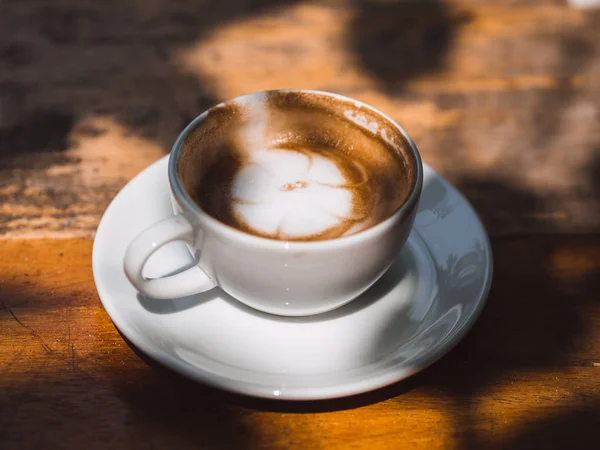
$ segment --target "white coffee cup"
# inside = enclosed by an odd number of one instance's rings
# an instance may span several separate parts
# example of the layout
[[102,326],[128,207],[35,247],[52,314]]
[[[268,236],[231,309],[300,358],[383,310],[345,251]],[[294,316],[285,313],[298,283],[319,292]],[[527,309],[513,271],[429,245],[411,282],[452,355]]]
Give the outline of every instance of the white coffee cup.
[[[171,299],[203,292],[218,287],[248,306],[267,313],[289,316],[301,316],[322,313],[339,307],[353,300],[378,280],[391,264],[407,240],[412,228],[422,187],[423,172],[421,160],[416,146],[401,127],[384,114],[365,104],[336,94],[316,91],[278,91],[283,92],[303,92],[345,101],[358,109],[365,108],[392,127],[404,141],[415,168],[414,180],[407,198],[392,216],[369,228],[352,235],[326,240],[301,242],[276,240],[253,235],[224,224],[203,211],[184,189],[176,168],[186,136],[206,119],[208,111],[199,116],[189,124],[177,139],[170,155],[168,173],[175,215],[151,226],[140,234],[130,243],[124,258],[124,271],[131,283],[144,295],[158,299]],[[197,265],[177,274],[157,279],[145,279],[142,274],[145,263],[153,253],[166,244],[178,240],[185,241],[197,260]],[[243,100],[265,93],[256,93],[238,98]]]

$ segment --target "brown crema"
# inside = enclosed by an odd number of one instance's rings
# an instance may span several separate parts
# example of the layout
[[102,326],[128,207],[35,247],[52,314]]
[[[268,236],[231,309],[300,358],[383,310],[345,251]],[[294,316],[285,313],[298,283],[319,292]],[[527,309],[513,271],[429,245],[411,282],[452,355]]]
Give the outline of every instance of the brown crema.
[[[354,102],[319,93],[288,91],[272,91],[238,98],[210,109],[202,120],[185,136],[177,166],[178,175],[186,192],[201,209],[214,218],[230,226],[253,235],[280,240],[312,241],[338,238],[359,232],[383,221],[395,213],[407,199],[416,182],[416,162],[406,139],[395,125],[370,109]],[[300,237],[291,237],[280,232],[264,233],[249,226],[235,211],[234,204],[236,200],[232,188],[236,174],[251,162],[252,151],[282,149],[303,153],[310,160],[313,155],[325,157],[335,164],[345,179],[345,184],[336,186],[352,192],[352,214],[339,218],[339,223],[322,232]],[[291,190],[304,187],[303,180],[292,180],[281,188]]]

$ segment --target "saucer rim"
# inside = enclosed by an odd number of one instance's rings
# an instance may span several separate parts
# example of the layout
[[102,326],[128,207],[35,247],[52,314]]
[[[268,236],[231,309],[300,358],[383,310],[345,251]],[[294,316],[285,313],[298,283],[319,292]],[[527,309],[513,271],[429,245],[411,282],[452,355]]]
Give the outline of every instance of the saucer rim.
[[[113,297],[106,283],[101,282],[99,273],[100,243],[104,230],[118,199],[127,196],[136,180],[145,176],[161,164],[167,164],[170,155],[166,155],[145,168],[129,181],[117,194],[106,209],[97,227],[92,250],[92,268],[94,281],[101,303],[118,331],[131,344],[139,351],[164,367],[188,378],[212,387],[237,394],[269,399],[298,401],[305,400],[324,400],[357,395],[383,388],[410,377],[430,366],[447,354],[466,336],[480,316],[487,302],[493,279],[493,254],[489,236],[479,215],[467,198],[451,183],[423,161],[423,174],[429,171],[448,188],[452,189],[469,208],[480,230],[486,256],[486,267],[480,292],[477,296],[472,312],[462,320],[462,324],[435,349],[427,352],[429,356],[410,366],[389,367],[381,373],[358,380],[354,380],[335,386],[329,385],[325,386],[300,388],[287,388],[284,396],[273,386],[223,376],[195,366],[181,359],[176,358],[154,346],[148,340],[141,337],[137,331],[127,325],[127,320],[119,312],[115,302],[104,300]],[[420,239],[425,240],[420,232]]]

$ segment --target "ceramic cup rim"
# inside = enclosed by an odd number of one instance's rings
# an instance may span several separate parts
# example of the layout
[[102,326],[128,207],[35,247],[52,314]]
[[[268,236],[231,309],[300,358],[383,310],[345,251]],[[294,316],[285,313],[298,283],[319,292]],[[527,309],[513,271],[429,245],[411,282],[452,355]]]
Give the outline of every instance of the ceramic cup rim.
[[188,124],[179,135],[174,143],[169,157],[168,168],[168,177],[171,190],[176,200],[185,205],[184,214],[186,209],[193,214],[203,230],[222,235],[227,239],[236,242],[242,242],[248,246],[271,250],[283,249],[288,251],[293,250],[303,251],[320,250],[328,251],[334,249],[347,247],[374,237],[392,227],[398,222],[410,217],[410,213],[416,208],[421,194],[423,179],[423,171],[422,160],[416,145],[404,129],[395,121],[384,113],[369,105],[355,99],[335,93],[317,90],[299,89],[277,89],[250,93],[235,97],[227,102],[240,101],[273,92],[288,93],[302,93],[330,97],[352,103],[358,107],[366,108],[386,121],[404,137],[415,163],[415,176],[408,196],[397,210],[388,218],[371,227],[348,236],[334,238],[315,241],[292,241],[280,240],[253,235],[230,226],[214,218],[200,208],[185,190],[179,177],[177,169],[177,163],[185,140],[191,131],[197,127],[207,116],[209,112],[223,104],[214,105],[199,115]]

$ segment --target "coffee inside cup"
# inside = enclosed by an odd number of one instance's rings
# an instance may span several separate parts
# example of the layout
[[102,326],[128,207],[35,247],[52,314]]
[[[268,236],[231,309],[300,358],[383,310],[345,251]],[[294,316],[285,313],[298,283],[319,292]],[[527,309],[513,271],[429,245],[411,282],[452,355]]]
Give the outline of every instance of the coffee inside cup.
[[287,241],[309,241],[331,239],[348,236],[372,227],[393,215],[407,199],[415,184],[417,164],[407,140],[395,125],[371,109],[351,100],[321,93],[290,91],[271,91],[246,96],[221,104],[209,110],[185,135],[177,160],[178,176],[187,195],[205,212],[222,223],[256,236]]

